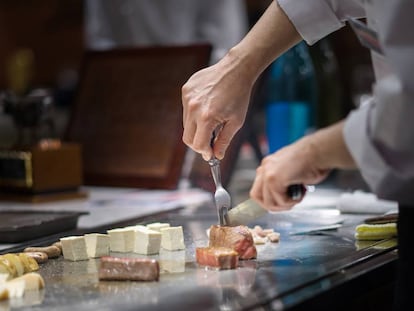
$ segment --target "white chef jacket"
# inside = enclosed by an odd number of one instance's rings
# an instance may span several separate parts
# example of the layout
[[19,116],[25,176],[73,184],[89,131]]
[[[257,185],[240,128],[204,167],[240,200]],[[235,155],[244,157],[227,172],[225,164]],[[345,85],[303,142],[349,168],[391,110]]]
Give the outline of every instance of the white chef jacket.
[[248,30],[247,11],[243,0],[99,0],[86,0],[85,5],[85,41],[87,48],[95,50],[102,50],[120,47],[155,45],[177,45],[210,42],[213,47],[212,57],[213,63],[221,58],[229,49],[240,41]]
[[411,31],[414,27],[414,1],[410,0],[277,0],[280,6],[285,12],[305,41],[310,45],[323,37],[345,25],[346,16],[359,17],[367,17],[368,26],[377,32],[383,51],[383,56],[371,51],[376,81],[373,87],[373,97],[358,109],[351,112],[346,119],[344,130],[345,141],[364,178],[371,188],[380,198],[398,201],[401,204],[414,205],[414,36]]

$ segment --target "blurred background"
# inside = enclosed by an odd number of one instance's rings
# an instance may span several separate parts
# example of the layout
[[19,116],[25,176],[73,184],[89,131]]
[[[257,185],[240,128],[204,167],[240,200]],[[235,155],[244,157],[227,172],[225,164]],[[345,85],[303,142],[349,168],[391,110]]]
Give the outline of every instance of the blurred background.
[[[201,19],[186,15],[186,2],[199,2],[200,6],[213,5],[210,1],[197,0],[166,1],[105,1],[83,0],[20,0],[4,1],[0,2],[0,91],[27,94],[31,90],[40,88],[49,90],[53,96],[54,108],[53,112],[58,138],[64,133],[77,91],[81,65],[86,51],[92,49],[98,50],[129,46],[189,43],[193,40],[203,42],[221,33],[220,41],[210,42],[213,46],[211,62],[215,62],[248,31],[269,4],[271,0],[235,0],[240,11],[228,10],[211,10],[216,16],[211,20],[214,27],[206,26],[205,37],[194,31],[187,34],[190,23],[200,23]],[[350,27],[345,27],[312,46],[299,45],[287,53],[285,57],[272,64],[264,75],[256,97],[252,101],[252,117],[247,121],[249,128],[236,148],[232,161],[235,165],[226,182],[231,184],[231,176],[238,176],[238,181],[243,180],[243,168],[255,167],[263,156],[309,132],[332,123],[344,117],[371,91],[372,75],[369,52],[359,44]],[[4,108],[0,116],[0,145],[6,148],[15,142],[17,133],[11,117]],[[365,188],[357,172],[333,172],[330,181],[344,188]],[[273,129],[269,128],[275,110],[277,115],[290,114],[291,123],[276,122],[280,128]],[[175,30],[175,34],[162,33],[161,25],[151,32],[150,21]],[[174,14],[181,22],[175,28],[170,25],[177,25],[173,18]],[[252,177],[250,172],[246,178],[246,188]],[[298,105],[281,105],[281,103],[299,103]],[[298,125],[292,120],[306,120]],[[159,11],[150,7],[151,3],[158,7]],[[144,30],[140,30],[142,23],[147,23]],[[281,89],[291,91],[282,94]],[[312,86],[303,90],[303,85]],[[225,3],[232,1],[220,0]],[[270,133],[276,133],[274,138]]]

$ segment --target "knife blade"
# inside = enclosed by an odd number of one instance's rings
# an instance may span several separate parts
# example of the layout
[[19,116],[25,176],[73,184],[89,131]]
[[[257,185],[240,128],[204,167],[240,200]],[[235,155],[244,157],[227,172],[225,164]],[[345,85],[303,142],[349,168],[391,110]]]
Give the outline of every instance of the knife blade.
[[[235,226],[238,225],[245,225],[256,219],[265,215],[268,211],[256,202],[251,199],[248,199],[228,211],[226,219],[227,225]],[[302,185],[292,185],[288,187],[287,194],[294,200],[299,200],[303,196],[306,191],[306,187]]]
[[340,222],[336,223],[327,225],[323,225],[295,231],[290,232],[289,235],[303,235],[310,234],[308,235],[317,234],[323,234],[323,232],[327,231],[331,231],[339,228],[342,227],[342,222]]
[[238,225],[245,225],[258,218],[266,214],[268,212],[257,203],[251,199],[247,199],[249,200],[244,201],[228,211],[227,218],[227,225],[235,226]]

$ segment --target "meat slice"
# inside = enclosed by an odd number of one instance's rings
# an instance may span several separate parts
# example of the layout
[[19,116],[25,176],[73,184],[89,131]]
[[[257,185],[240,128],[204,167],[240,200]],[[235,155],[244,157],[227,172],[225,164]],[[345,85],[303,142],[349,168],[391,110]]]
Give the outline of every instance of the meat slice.
[[212,267],[220,269],[233,269],[237,268],[238,264],[238,253],[231,248],[219,247],[205,247],[203,248],[196,248],[196,261],[199,265],[203,266]]
[[100,280],[119,280],[142,281],[158,281],[160,272],[159,265],[158,261],[153,259],[141,258],[122,258],[106,256],[101,258],[100,266],[98,275]]
[[257,251],[254,242],[253,237],[248,227],[243,225],[231,227],[229,226],[224,226],[214,225],[210,227],[209,244],[210,247],[226,247],[232,249],[238,253],[240,259],[252,259],[257,257]]

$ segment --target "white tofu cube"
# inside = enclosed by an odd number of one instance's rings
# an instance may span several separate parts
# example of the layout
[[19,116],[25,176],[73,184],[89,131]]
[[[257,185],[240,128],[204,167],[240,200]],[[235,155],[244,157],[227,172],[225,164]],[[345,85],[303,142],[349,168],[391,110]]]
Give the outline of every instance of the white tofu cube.
[[160,230],[162,235],[161,240],[161,247],[164,249],[172,251],[185,249],[184,240],[184,238],[182,226],[178,226],[176,227],[171,227],[163,228]]
[[93,233],[89,234],[85,234],[84,237],[86,242],[87,252],[89,258],[96,258],[109,255],[109,236],[105,234]]
[[145,230],[146,226],[142,225],[132,225],[134,226],[129,226],[122,228],[125,229],[130,229],[134,230],[138,229],[142,228],[140,229],[144,228]]
[[147,255],[158,254],[160,250],[161,240],[161,233],[157,231],[149,229],[145,227],[143,228],[137,228],[135,231],[135,243],[134,252],[140,254]]
[[110,250],[110,251],[117,252],[132,252],[134,248],[134,240],[135,230],[132,228],[127,227],[129,228],[121,228],[109,230],[107,232],[109,236]]
[[62,244],[62,249],[63,255],[66,260],[77,261],[84,260],[88,260],[88,254],[87,254],[85,238],[82,236],[73,236],[69,237],[61,238],[60,240]]
[[163,228],[170,227],[170,224],[169,223],[165,223],[155,222],[157,223],[152,223],[147,225],[147,228],[160,232],[161,229]]

